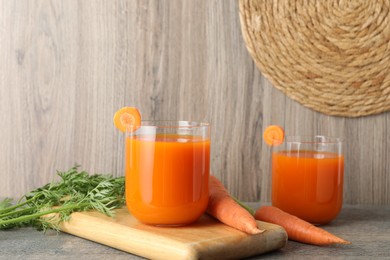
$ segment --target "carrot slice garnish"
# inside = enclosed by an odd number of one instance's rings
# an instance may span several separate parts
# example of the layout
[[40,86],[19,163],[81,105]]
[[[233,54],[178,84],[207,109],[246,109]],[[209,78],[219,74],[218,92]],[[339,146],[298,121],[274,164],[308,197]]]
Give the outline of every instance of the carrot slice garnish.
[[130,129],[130,126],[133,126],[132,130],[134,131],[135,130],[140,126],[141,122],[141,116],[137,108],[133,107],[123,107],[116,112],[114,116],[114,125],[121,131],[125,133],[126,129]]
[[269,145],[271,146],[275,145],[279,145],[283,143],[284,139],[284,132],[283,128],[277,125],[269,125],[265,130],[263,134],[264,141]]

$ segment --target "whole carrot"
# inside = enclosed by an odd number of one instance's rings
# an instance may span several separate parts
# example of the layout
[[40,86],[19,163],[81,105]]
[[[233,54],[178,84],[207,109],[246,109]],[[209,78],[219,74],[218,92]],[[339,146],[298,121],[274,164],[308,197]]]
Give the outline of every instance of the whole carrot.
[[216,177],[210,175],[209,190],[209,201],[207,211],[207,213],[211,215],[227,225],[247,233],[250,234],[257,234],[262,232],[265,230],[260,230],[257,226],[256,220],[254,218],[250,213],[235,202],[223,185]]
[[263,206],[258,209],[255,214],[255,219],[276,224],[282,226],[286,230],[289,239],[300,242],[309,244],[318,245],[343,244],[349,244],[351,243],[338,237],[322,229],[311,224],[276,207],[270,206]]

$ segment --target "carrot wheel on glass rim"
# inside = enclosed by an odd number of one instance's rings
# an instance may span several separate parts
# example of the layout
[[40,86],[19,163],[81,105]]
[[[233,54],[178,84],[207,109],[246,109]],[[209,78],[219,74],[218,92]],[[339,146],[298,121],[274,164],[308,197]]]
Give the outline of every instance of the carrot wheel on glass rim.
[[141,116],[137,108],[133,107],[123,107],[116,112],[114,116],[114,124],[120,131],[124,132],[128,129],[135,130],[141,125]]
[[271,146],[278,145],[282,144],[284,140],[284,132],[283,128],[277,125],[270,125],[265,129],[263,134],[263,138],[266,143]]

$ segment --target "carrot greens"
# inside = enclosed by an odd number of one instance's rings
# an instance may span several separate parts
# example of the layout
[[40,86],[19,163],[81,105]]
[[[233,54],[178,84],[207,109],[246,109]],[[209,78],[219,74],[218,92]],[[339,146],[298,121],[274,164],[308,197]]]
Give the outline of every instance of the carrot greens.
[[125,203],[124,194],[124,177],[114,177],[100,174],[90,175],[84,171],[78,171],[78,165],[65,172],[56,172],[61,179],[57,182],[49,183],[24,195],[14,206],[12,200],[7,198],[0,202],[0,229],[8,229],[25,226],[33,226],[43,230],[50,228],[58,230],[60,222],[69,220],[72,212],[96,210],[110,216],[114,215],[114,209],[122,207]]

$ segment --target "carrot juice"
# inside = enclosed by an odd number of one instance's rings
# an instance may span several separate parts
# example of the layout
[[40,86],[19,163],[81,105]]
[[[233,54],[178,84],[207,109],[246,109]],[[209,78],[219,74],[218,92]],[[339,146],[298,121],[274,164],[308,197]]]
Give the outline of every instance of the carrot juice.
[[208,187],[210,160],[210,139],[197,135],[185,135],[165,133],[160,134],[131,136],[126,137],[125,173],[126,183],[126,201],[129,211],[141,222],[153,225],[184,225],[194,222],[205,212],[208,202]]
[[344,167],[344,156],[337,152],[309,150],[280,150],[272,153],[272,204],[277,207],[289,213],[314,224],[325,224],[333,220],[339,213],[342,206]]
[[343,163],[344,159],[342,155],[337,154],[311,151],[288,151],[290,152],[282,151],[273,154],[272,165],[272,201],[273,205],[289,213],[312,223],[319,224],[324,224],[329,222],[337,216],[342,206],[343,180]]

